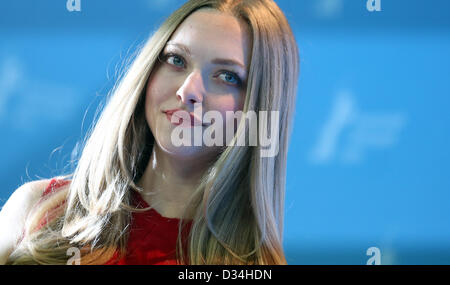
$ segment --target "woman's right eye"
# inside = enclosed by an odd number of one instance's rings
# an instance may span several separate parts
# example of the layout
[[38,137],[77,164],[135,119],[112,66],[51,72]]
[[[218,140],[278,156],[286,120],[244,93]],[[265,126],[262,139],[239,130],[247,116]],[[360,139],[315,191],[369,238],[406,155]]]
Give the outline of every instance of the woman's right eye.
[[184,62],[183,58],[175,54],[166,54],[164,57],[164,61],[168,63],[177,67],[184,67]]

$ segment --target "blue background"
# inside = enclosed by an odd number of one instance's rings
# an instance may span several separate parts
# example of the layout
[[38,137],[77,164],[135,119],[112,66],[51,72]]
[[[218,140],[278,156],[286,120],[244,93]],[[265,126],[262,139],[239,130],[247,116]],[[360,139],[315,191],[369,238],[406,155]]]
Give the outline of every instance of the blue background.
[[[301,52],[301,69],[294,129],[289,152],[284,242],[288,264],[365,264],[370,257],[366,252],[371,246],[380,248],[382,264],[450,264],[450,201],[449,154],[450,60],[450,1],[432,1],[382,0],[380,12],[368,12],[365,0],[306,0],[298,1],[278,0],[294,31]],[[96,110],[113,84],[115,75],[122,63],[149,34],[173,11],[184,2],[175,0],[97,1],[81,0],[81,12],[68,12],[65,1],[1,1],[0,20],[0,182],[0,206],[4,203],[12,192],[24,182],[67,172],[77,143],[91,124]]]

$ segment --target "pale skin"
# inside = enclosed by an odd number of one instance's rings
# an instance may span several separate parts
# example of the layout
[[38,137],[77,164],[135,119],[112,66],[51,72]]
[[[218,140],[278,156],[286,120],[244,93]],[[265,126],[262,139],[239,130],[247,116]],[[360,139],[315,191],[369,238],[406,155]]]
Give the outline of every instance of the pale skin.
[[4,264],[12,251],[13,251],[21,235],[25,225],[26,216],[30,210],[42,195],[50,180],[39,180],[35,181],[29,182],[16,189],[3,206],[0,212],[0,228],[4,230],[0,235],[0,265]]
[[[148,165],[138,185],[144,189],[142,197],[164,217],[173,218],[182,218],[184,206],[189,210],[184,218],[192,218],[194,209],[190,209],[187,200],[198,184],[200,178],[210,163],[216,159],[221,150],[221,147],[175,147],[171,144],[170,133],[174,127],[162,111],[177,108],[193,112],[194,103],[202,103],[202,113],[213,110],[220,112],[225,119],[225,111],[238,111],[243,109],[251,46],[250,35],[244,22],[230,15],[207,9],[201,9],[188,17],[178,28],[169,41],[172,45],[166,45],[164,52],[174,52],[184,58],[167,57],[148,80],[145,107],[146,120],[155,138],[155,145]],[[2,208],[0,212],[0,228],[8,230],[8,234],[0,234],[0,264],[4,264],[7,258],[14,248],[24,226],[25,218],[31,208],[37,201],[49,183],[49,180],[40,180],[27,183],[15,191]],[[231,59],[243,66],[218,63],[217,59]],[[180,44],[190,50],[189,54],[183,53]],[[156,192],[156,195],[145,195],[150,192]],[[240,80],[243,84],[236,84]]]
[[[241,111],[244,104],[251,46],[250,35],[244,22],[231,15],[208,9],[202,9],[190,15],[178,28],[165,46],[161,62],[148,81],[145,103],[147,123],[155,138],[155,144],[147,167],[141,179],[137,184],[145,190],[141,197],[163,216],[170,218],[192,218],[194,211],[186,202],[199,183],[200,178],[221,151],[221,147],[195,146],[184,146],[176,147],[172,144],[170,135],[175,126],[167,118],[163,111],[179,108],[188,112],[194,112],[194,103],[201,103],[203,113],[212,110],[219,111],[224,119],[227,111]],[[216,61],[217,58],[235,61],[233,64]],[[188,208],[187,215],[183,216],[184,207]],[[148,195],[151,191],[156,194]]]

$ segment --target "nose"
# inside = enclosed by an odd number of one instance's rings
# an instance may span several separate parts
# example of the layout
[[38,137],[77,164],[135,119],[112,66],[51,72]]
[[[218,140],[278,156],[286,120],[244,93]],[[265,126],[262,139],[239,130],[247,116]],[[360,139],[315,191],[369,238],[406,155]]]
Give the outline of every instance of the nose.
[[177,91],[176,96],[177,94],[177,99],[181,100],[183,103],[188,105],[191,104],[200,103],[203,101],[204,87],[201,73],[197,71],[193,71],[184,81],[181,87]]

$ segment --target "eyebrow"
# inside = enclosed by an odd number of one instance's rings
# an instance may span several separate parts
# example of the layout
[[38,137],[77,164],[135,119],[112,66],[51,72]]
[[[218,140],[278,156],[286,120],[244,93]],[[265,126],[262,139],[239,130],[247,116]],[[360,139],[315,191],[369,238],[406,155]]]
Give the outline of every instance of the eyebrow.
[[[212,60],[211,63],[216,64],[226,65],[231,66],[237,66],[241,67],[244,71],[247,71],[245,66],[240,62],[236,60],[232,59],[216,58]],[[167,45],[171,45],[175,46],[179,48],[185,52],[190,56],[191,56],[191,53],[189,49],[186,45],[180,44],[179,43],[167,42],[166,46]]]

